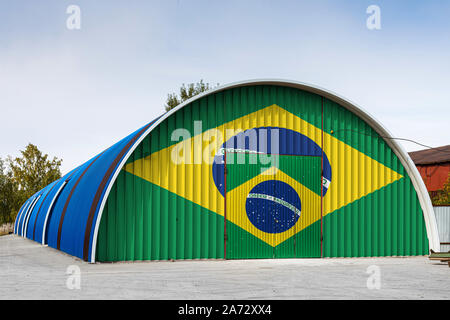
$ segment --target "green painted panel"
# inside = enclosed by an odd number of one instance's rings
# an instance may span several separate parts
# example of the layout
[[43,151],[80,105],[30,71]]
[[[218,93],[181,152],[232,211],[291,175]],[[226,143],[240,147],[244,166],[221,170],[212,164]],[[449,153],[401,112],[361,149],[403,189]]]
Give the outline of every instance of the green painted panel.
[[[338,104],[328,99],[324,98],[323,103],[323,112],[324,118],[323,131],[342,141],[350,146],[376,160],[389,168],[393,169],[394,161],[400,161],[397,157],[391,150],[381,136],[377,133],[365,122],[356,115]],[[403,175],[406,173],[401,165],[396,171]],[[383,152],[389,150],[387,154]]]
[[227,221],[226,229],[229,236],[229,239],[232,238],[232,241],[227,241],[226,249],[227,253],[227,259],[253,259],[274,258],[274,248],[260,239],[229,221]]
[[[322,97],[318,95],[297,89],[288,87],[269,85],[255,85],[224,90],[213,95],[202,98],[186,106],[164,121],[155,130],[156,135],[161,135],[160,143],[152,143],[152,149],[142,153],[143,158],[151,153],[158,151],[176,143],[178,141],[171,141],[167,123],[173,118],[178,117],[184,119],[182,127],[189,131],[192,135],[200,133],[269,106],[275,104],[297,116],[316,127],[320,129],[322,125]],[[328,133],[383,164],[388,165],[386,158],[379,154],[376,148],[364,148],[364,144],[368,142],[384,145],[384,140],[366,123],[357,116],[329,99],[323,98],[324,132]],[[201,132],[194,132],[194,121],[202,121]],[[200,106],[208,112],[199,112]]]
[[315,242],[314,246],[309,245],[311,242],[311,238],[317,239],[318,234],[320,238],[320,221],[318,221],[277,246],[273,247],[229,221],[227,221],[227,229],[240,241],[232,241],[227,243],[227,259],[260,259],[283,258],[309,258],[320,257],[320,241]]

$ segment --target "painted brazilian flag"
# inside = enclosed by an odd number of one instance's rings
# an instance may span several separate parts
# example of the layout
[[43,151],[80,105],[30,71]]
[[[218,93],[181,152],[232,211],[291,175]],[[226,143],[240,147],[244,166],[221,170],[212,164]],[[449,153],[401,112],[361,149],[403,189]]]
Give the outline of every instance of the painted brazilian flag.
[[413,185],[398,158],[384,141],[371,127],[351,112],[326,98],[296,89],[278,86],[259,85],[225,90],[199,99],[176,112],[158,126],[136,149],[116,181],[107,202],[100,227],[97,255],[99,261],[222,258],[253,258],[418,255],[427,253],[428,245],[422,213]]

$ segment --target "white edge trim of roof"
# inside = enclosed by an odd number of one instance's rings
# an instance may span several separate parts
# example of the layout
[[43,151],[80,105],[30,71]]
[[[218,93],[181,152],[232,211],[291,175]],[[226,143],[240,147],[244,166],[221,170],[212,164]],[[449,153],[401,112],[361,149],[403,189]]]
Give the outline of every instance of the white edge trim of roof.
[[[222,91],[238,87],[257,85],[276,85],[296,88],[308,92],[317,94],[337,103],[355,114],[368,123],[380,136],[392,138],[390,132],[378,121],[366,111],[356,104],[345,98],[335,93],[320,87],[297,81],[280,79],[256,79],[241,81],[219,86],[195,96],[187,100],[164,114],[139,137],[124,157],[117,168],[104,194],[97,216],[91,248],[90,263],[95,263],[96,245],[99,226],[105,204],[111,189],[120,171],[133,152],[146,136],[162,122],[173,114],[187,105],[206,96]],[[416,167],[406,151],[398,142],[392,139],[382,138],[399,158],[411,179],[418,196],[424,216],[429,244],[429,248],[439,252],[440,245],[438,231],[435,217],[431,201],[424,183]]]
[[26,221],[24,231],[24,237],[27,238],[28,230],[28,224],[34,209],[36,205],[39,201],[42,196],[43,193],[40,194],[40,195],[36,197],[36,200],[31,209],[26,218]]
[[26,209],[29,204],[29,199],[28,199],[21,208],[18,213],[16,217],[14,228],[14,234],[18,234],[18,225],[20,222],[21,217],[23,213]]
[[[44,222],[43,227],[41,242],[42,245],[46,245],[45,238],[46,231],[47,229],[47,225],[50,213],[53,208],[54,205],[56,200],[63,189],[67,183],[67,179],[66,181],[64,181],[57,191],[53,197],[51,202],[48,208],[46,213]],[[58,183],[59,181],[55,182]]]

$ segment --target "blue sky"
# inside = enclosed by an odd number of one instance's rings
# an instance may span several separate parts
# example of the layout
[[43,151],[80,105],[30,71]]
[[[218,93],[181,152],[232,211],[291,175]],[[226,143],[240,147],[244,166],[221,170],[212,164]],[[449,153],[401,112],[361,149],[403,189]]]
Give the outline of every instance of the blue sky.
[[[382,122],[394,136],[412,139],[431,146],[450,144],[449,124],[450,116],[450,1],[401,1],[357,0],[323,1],[244,0],[237,1],[191,0],[139,1],[47,1],[1,0],[0,5],[0,94],[1,122],[0,156],[15,155],[29,142],[36,144],[47,153],[64,159],[63,172],[70,170],[162,113],[167,93],[177,91],[180,85],[203,79],[207,82],[224,84],[242,80],[260,78],[278,78],[295,80],[320,86],[335,92],[358,104]],[[67,8],[72,3],[81,8],[81,30],[66,29]],[[381,30],[366,29],[367,7],[374,4],[381,8]],[[409,152],[422,147],[409,143],[402,143]]]

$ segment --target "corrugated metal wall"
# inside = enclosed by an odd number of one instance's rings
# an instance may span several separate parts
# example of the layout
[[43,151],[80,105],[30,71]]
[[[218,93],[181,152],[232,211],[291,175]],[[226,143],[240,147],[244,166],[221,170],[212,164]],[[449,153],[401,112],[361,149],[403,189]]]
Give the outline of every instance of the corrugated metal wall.
[[[338,182],[334,179],[331,187],[337,192],[329,192],[324,198],[324,212],[328,213],[324,219],[324,257],[392,256],[423,255],[428,254],[428,243],[423,215],[417,195],[410,179],[398,158],[384,141],[373,129],[355,115],[332,101],[324,99],[324,151],[330,155],[331,161],[334,165],[333,172],[344,173],[345,177]],[[358,202],[353,200],[359,198]]]
[[[169,170],[168,161],[163,154],[156,155],[161,161],[161,167],[149,165],[155,158],[135,162],[153,148],[152,143],[157,143],[161,136],[154,134],[151,139],[146,139],[133,155],[127,168],[120,173],[112,189],[107,202],[100,226],[97,253],[97,260],[103,261],[190,259],[223,258],[224,252],[224,221],[222,217],[203,207],[176,194],[176,189],[180,194],[201,198],[210,205],[223,208],[223,199],[216,197],[209,199],[200,189],[202,185],[199,180],[190,180],[194,173],[194,167],[184,168],[180,166],[174,171]],[[170,182],[173,192],[156,184]],[[197,177],[201,177],[201,168],[195,168]]]
[[[435,206],[433,207],[436,219],[438,230],[440,241],[442,243],[450,243],[450,206]],[[441,244],[441,251],[446,252],[450,251],[450,245],[446,244]]]
[[96,217],[102,197],[108,185],[108,181],[129,149],[134,143],[148,128],[153,123],[149,123],[137,130],[70,172],[60,179],[45,187],[28,200],[16,220],[15,233],[39,242],[83,259],[90,262],[91,250],[93,241]]
[[[336,104],[317,95],[296,89],[280,86],[254,85],[225,90],[194,101],[165,120],[147,136],[134,152],[123,169],[113,187],[102,216],[97,245],[97,257],[98,261],[224,258],[225,234],[224,165],[218,153],[225,142],[238,137],[239,132],[254,128],[277,128],[281,130],[280,142],[285,154],[321,156],[323,144],[324,164],[323,219],[284,233],[285,238],[272,242],[270,232],[250,231],[252,223],[242,215],[242,221],[227,221],[226,228],[241,244],[240,248],[232,247],[239,242],[227,241],[227,251],[233,249],[238,257],[259,257],[271,252],[280,252],[279,256],[287,256],[292,244],[301,238],[316,237],[316,232],[323,222],[323,257],[415,255],[428,253],[428,244],[422,212],[413,186],[399,160],[386,144],[366,123],[350,112]],[[307,181],[300,177],[292,177],[289,183],[307,185]],[[170,159],[176,154],[185,162],[179,165]],[[313,256],[316,247],[312,246],[308,254],[302,256]],[[239,186],[251,181],[245,178],[239,182]],[[191,138],[179,143],[186,134]],[[198,160],[213,158],[210,162]],[[302,205],[309,201],[301,199]],[[185,131],[174,131],[181,128]]]

